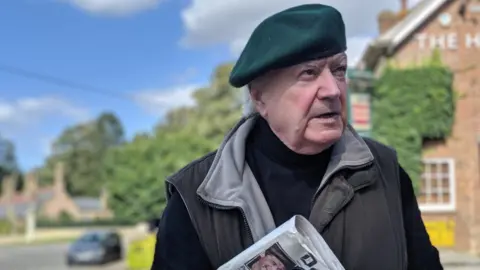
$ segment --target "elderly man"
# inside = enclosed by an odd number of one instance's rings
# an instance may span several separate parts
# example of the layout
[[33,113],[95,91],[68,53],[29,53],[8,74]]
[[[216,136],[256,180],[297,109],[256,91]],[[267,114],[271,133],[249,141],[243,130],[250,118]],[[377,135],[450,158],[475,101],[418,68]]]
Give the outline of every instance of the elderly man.
[[216,269],[289,219],[294,215],[301,215],[307,218],[322,235],[346,269],[373,270],[442,269],[437,251],[431,244],[422,221],[409,177],[399,165],[394,150],[370,139],[362,139],[346,121],[346,71],[347,67],[345,27],[341,14],[332,7],[317,4],[299,6],[282,11],[266,19],[255,29],[231,74],[230,81],[235,88],[247,85],[254,112],[243,118],[226,137],[218,150],[192,162],[167,180],[169,201],[160,223],[155,258],[152,269]]

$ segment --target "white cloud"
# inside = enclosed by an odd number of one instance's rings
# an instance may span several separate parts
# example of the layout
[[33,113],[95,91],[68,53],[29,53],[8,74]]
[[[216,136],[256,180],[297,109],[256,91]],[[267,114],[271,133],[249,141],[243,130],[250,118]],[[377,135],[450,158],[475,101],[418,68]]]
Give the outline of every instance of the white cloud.
[[200,46],[224,43],[229,45],[233,54],[238,54],[243,48],[251,32],[260,21],[272,14],[279,11],[299,4],[320,3],[334,6],[342,13],[347,28],[349,63],[353,64],[373,36],[377,35],[377,14],[384,9],[398,10],[400,1],[396,0],[366,0],[362,1],[342,0],[264,0],[260,1],[256,0],[192,0],[191,4],[181,13],[186,32],[181,43],[187,46]]
[[0,99],[0,135],[14,142],[16,147],[18,160],[21,166],[23,161],[30,160],[43,157],[50,153],[50,146],[54,136],[54,130],[58,129],[59,123],[65,124],[64,120],[75,123],[89,119],[90,115],[87,109],[77,106],[64,99],[53,96],[42,96],[40,97],[26,97],[10,100]]
[[159,89],[139,91],[138,93],[134,95],[134,98],[139,105],[150,113],[157,116],[163,116],[167,111],[178,107],[185,106],[191,106],[195,104],[195,102],[192,96],[193,91],[197,89],[200,85],[195,85],[191,85],[179,86],[174,88],[168,89]]
[[1,134],[9,138],[16,137],[20,135],[31,134],[37,133],[37,127],[42,124],[54,121],[60,117],[70,119],[77,121],[84,121],[90,116],[86,109],[76,106],[61,98],[45,96],[46,97],[31,97],[21,98],[14,100],[0,100],[0,130]]
[[52,146],[56,138],[52,136],[47,136],[39,139],[40,150],[41,155],[46,156],[48,156],[52,154]]
[[88,112],[86,109],[75,106],[65,100],[54,97],[39,97],[37,98],[29,97],[27,98],[22,98],[12,101],[0,100],[0,125],[16,125],[14,126],[23,125],[27,125],[44,120],[50,116],[63,116],[79,120],[88,117]]
[[148,9],[152,9],[158,6],[161,0],[62,0],[72,4],[88,12],[95,13],[120,16],[134,14]]
[[360,59],[363,53],[367,47],[372,38],[368,37],[365,37],[355,36],[357,37],[352,37],[348,39],[348,50],[347,48],[348,61],[350,65],[355,65]]
[[174,82],[179,85],[182,84],[184,84],[195,79],[199,74],[198,70],[197,69],[193,67],[189,67],[182,73],[178,74],[174,76],[173,77]]

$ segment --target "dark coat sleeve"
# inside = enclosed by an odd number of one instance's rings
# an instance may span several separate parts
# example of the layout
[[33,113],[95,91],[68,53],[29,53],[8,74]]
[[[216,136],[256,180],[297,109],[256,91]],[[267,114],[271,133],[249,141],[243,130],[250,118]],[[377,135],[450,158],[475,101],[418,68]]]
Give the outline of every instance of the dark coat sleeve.
[[213,270],[192,223],[187,210],[183,201],[178,193],[174,193],[168,203],[161,218],[157,235],[154,259],[151,270],[187,270],[191,269],[202,270]]
[[400,174],[404,222],[404,226],[406,234],[408,258],[408,270],[442,270],[443,268],[441,264],[438,251],[431,243],[428,234],[424,225],[414,192],[411,179],[410,178],[403,168],[400,167]]

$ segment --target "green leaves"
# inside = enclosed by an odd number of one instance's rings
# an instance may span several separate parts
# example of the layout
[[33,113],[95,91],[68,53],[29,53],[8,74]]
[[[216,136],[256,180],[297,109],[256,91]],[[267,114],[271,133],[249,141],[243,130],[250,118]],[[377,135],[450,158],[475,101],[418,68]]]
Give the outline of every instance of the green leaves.
[[[14,173],[18,173],[19,170],[16,157],[15,149],[15,145],[9,140],[5,139],[0,136],[0,184],[1,184],[2,181],[5,176]],[[0,185],[0,192],[1,190],[2,186]]]
[[168,112],[163,122],[158,125],[153,135],[139,135],[130,142],[118,147],[109,150],[103,165],[103,178],[108,184],[108,188],[111,195],[109,203],[117,218],[124,220],[142,221],[160,216],[166,201],[165,179],[192,161],[216,149],[226,134],[241,117],[240,91],[229,86],[228,79],[232,64],[220,65],[215,71],[210,86],[199,89],[192,94],[196,102],[196,106],[178,108]]
[[450,71],[439,64],[439,60],[434,56],[425,66],[403,69],[387,68],[381,77],[377,82],[372,95],[373,127],[373,134],[379,141],[396,148],[400,162],[417,186],[420,178],[422,147],[423,141],[427,139],[442,139],[448,137],[452,130],[455,108],[455,94],[452,88],[453,77]]
[[[4,173],[11,173],[17,171],[18,169],[15,151],[15,145],[9,140],[5,139],[0,136],[0,177],[2,177]],[[1,180],[3,178],[0,178],[0,182]]]
[[50,184],[53,178],[53,169],[56,162],[63,161],[65,165],[66,180],[67,188],[72,195],[91,196],[99,196],[101,190],[103,186],[101,179],[102,173],[102,163],[109,148],[120,145],[124,142],[124,133],[122,125],[119,119],[113,113],[103,113],[98,118],[93,121],[67,128],[53,143],[53,153],[47,160],[45,165],[39,172],[41,184]]

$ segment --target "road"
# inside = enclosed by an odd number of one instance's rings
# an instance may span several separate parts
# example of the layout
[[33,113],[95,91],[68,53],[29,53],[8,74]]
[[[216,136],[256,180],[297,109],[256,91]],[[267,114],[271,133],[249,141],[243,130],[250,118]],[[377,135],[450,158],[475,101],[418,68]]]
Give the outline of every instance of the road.
[[478,270],[480,269],[480,265],[472,265],[470,266],[446,266],[445,265],[444,270]]
[[442,262],[444,266],[445,270],[480,270],[480,258],[467,254],[463,253],[459,253],[451,250],[439,250]]
[[[64,255],[68,247],[68,244],[58,244],[40,245],[23,246],[0,246],[0,270],[79,270],[124,270],[126,269],[122,262],[99,267],[87,267],[89,268],[78,267],[70,268],[65,265],[65,257]],[[449,264],[449,266],[445,266],[445,270],[480,270],[480,258],[474,258],[467,255],[446,251],[441,252],[442,261]],[[470,264],[469,266],[461,265],[465,263]]]
[[69,268],[65,263],[65,253],[68,247],[68,244],[53,244],[49,245],[14,246],[4,246],[0,247],[0,270],[68,270],[72,269],[99,270],[126,270],[122,263],[116,263],[98,267],[94,266],[94,267],[83,268],[75,267]]

